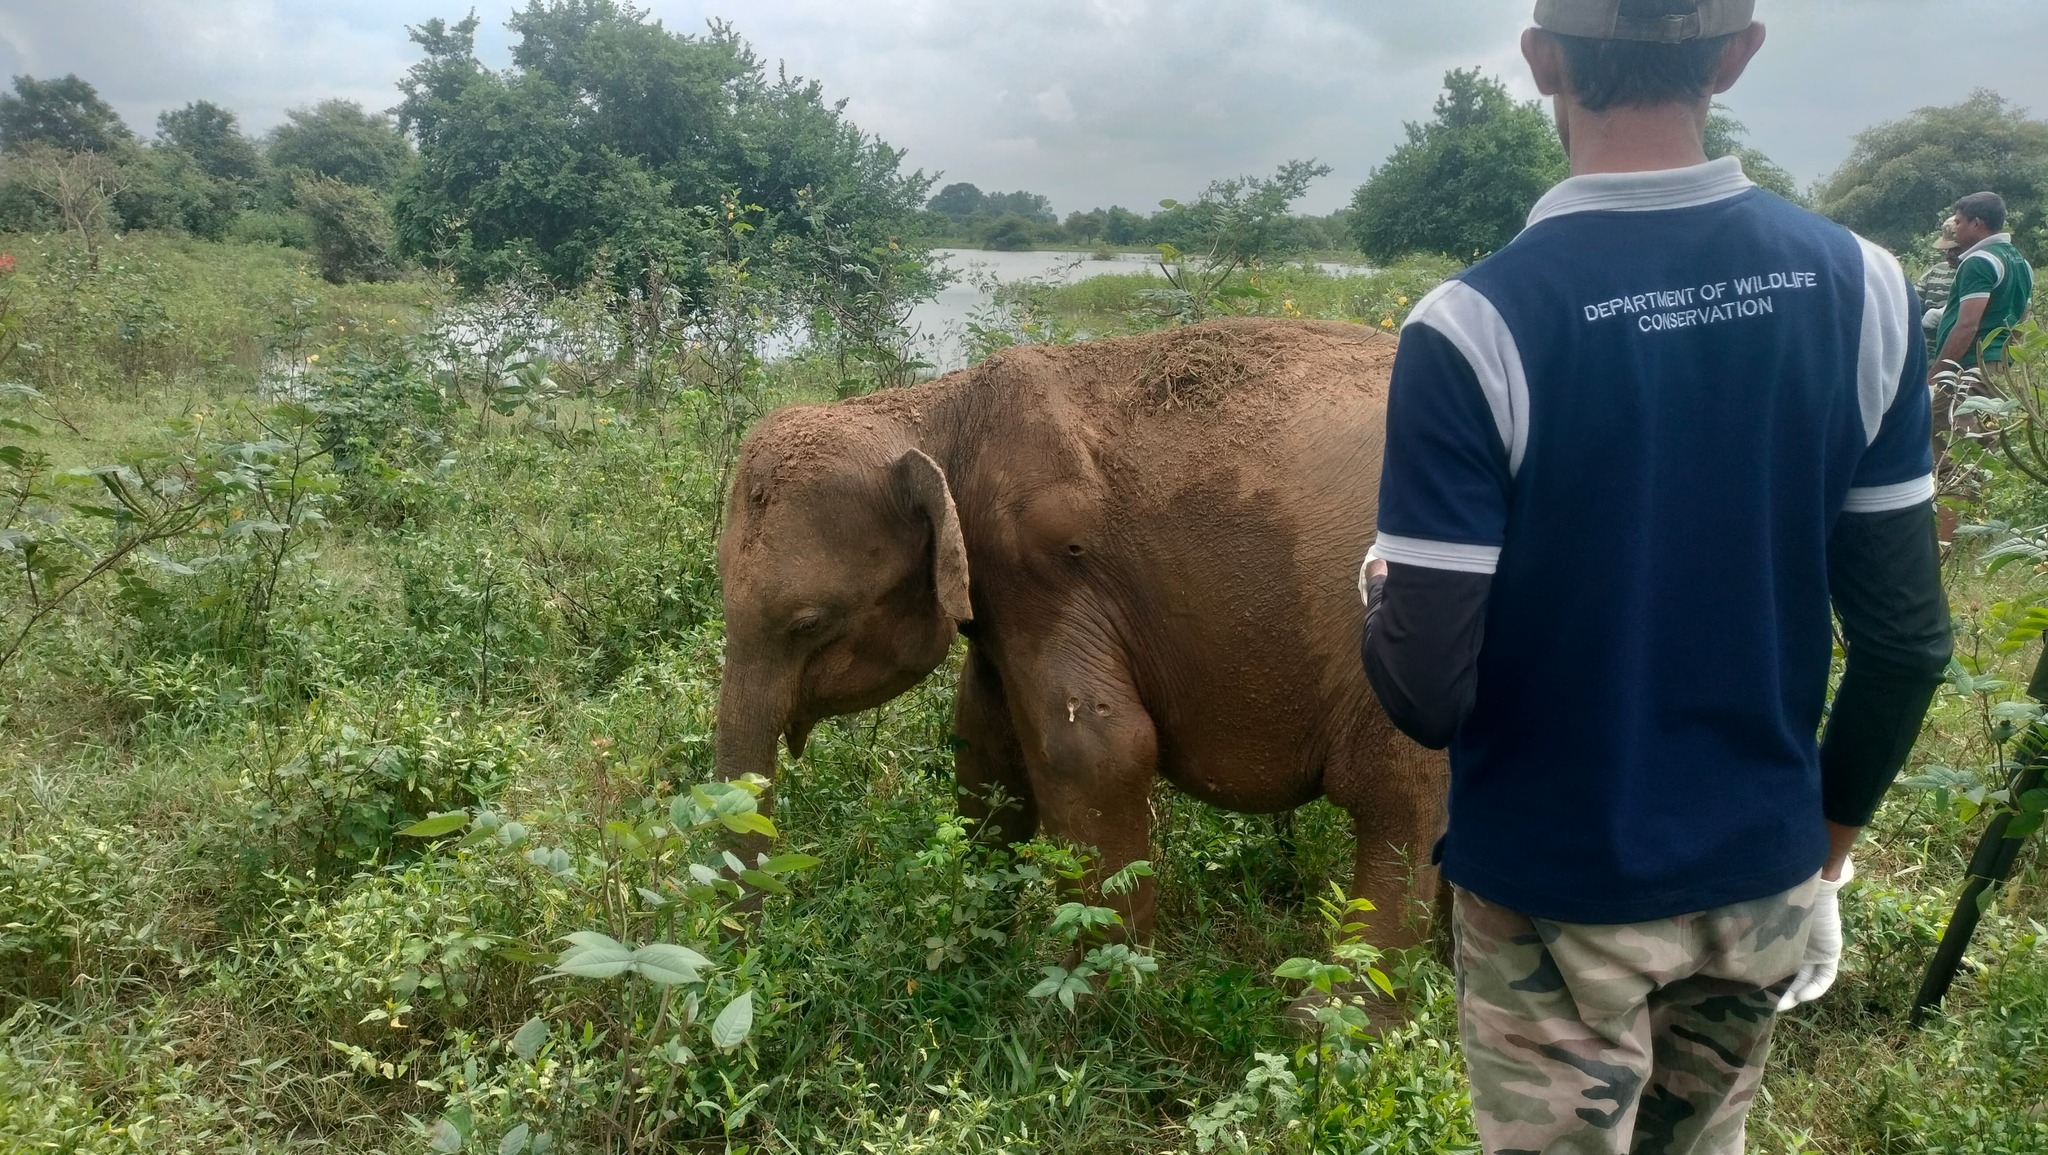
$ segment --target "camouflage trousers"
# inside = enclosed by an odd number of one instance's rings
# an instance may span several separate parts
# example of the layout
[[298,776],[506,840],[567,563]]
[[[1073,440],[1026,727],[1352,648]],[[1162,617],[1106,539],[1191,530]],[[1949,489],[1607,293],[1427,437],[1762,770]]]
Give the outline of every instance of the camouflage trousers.
[[1461,1034],[1477,1127],[1486,1155],[1741,1155],[1746,1115],[1760,1083],[1778,1000],[1801,963],[1817,888],[1812,879],[1784,894],[1663,920],[1621,925],[1570,924],[1529,917],[1457,889],[1453,917]]

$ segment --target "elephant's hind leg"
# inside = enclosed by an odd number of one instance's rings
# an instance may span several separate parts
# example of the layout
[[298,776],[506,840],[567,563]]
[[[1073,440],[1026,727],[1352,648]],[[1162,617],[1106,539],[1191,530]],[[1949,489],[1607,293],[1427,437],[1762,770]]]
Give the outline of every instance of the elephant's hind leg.
[[1006,846],[1032,837],[1038,826],[1038,809],[999,673],[980,645],[970,644],[956,696],[954,727],[956,738],[956,786],[960,811],[978,822],[981,836]]

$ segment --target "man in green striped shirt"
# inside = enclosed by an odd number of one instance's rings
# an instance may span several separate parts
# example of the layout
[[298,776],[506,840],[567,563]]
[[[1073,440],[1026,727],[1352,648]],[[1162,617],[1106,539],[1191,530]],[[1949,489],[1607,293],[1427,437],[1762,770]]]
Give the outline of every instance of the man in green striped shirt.
[[1944,221],[1934,246],[1939,258],[1936,264],[1925,271],[1916,283],[1916,290],[1925,311],[1922,322],[1924,340],[1931,351],[1938,351],[1937,338],[1941,320],[1951,295],[1958,261],[1963,253],[1954,235],[1954,220],[1952,216]]
[[1962,198],[1954,207],[1955,237],[1964,248],[1948,303],[1943,310],[1930,371],[1932,375],[1976,367],[2003,368],[2008,331],[2025,317],[2033,294],[2033,273],[2005,230],[2006,205],[1998,193],[1982,192]]

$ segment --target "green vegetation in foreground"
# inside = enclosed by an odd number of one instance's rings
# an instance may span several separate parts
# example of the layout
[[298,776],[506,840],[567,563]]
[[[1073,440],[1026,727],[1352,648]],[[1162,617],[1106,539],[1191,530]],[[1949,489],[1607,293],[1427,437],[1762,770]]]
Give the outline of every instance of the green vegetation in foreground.
[[[738,388],[756,405],[843,389],[841,367],[802,359],[721,379],[712,360],[676,360],[664,375],[602,361],[541,364],[505,344],[464,355],[423,319],[446,300],[432,284],[321,286],[274,250],[130,238],[107,248],[100,273],[68,277],[69,249],[48,241],[0,291],[17,323],[0,332],[35,345],[0,368],[41,395],[10,394],[2,443],[70,466],[128,460],[145,480],[194,464],[228,477],[221,502],[124,581],[92,586],[47,622],[0,680],[0,1150],[98,1152],[343,1150],[860,1152],[1471,1151],[1447,973],[1430,958],[1391,960],[1416,1017],[1384,1040],[1317,1047],[1286,1029],[1281,963],[1327,949],[1322,897],[1349,860],[1340,816],[1315,805],[1283,840],[1270,820],[1227,815],[1160,791],[1158,970],[1063,1005],[1039,984],[1067,953],[1054,886],[1072,855],[1043,843],[1010,860],[987,853],[951,814],[948,672],[880,710],[820,727],[803,762],[784,768],[777,855],[760,875],[736,878],[700,827],[755,824],[745,792],[706,792],[721,633],[711,541]],[[1854,940],[1843,984],[1814,1010],[1788,1019],[1755,1122],[1757,1151],[2038,1153],[2048,1142],[2048,895],[2036,848],[1986,923],[1947,1017],[1921,1033],[1903,1027],[1905,1004],[1945,916],[1975,824],[1964,776],[1950,795],[1902,788],[1883,811],[1846,910]],[[1428,288],[1430,269],[1407,266],[1365,281],[1270,269],[1244,307],[1367,320]],[[1994,652],[2018,571],[1987,578],[1959,561],[1954,579],[1965,659],[2010,674],[2032,654]],[[1989,696],[1944,694],[1918,760],[1963,769],[1987,758]],[[305,406],[260,400],[255,371],[271,355],[305,368]],[[2048,518],[2048,500],[1996,474],[1990,510],[2021,523]],[[0,613],[11,627],[31,594],[15,555],[0,576]],[[1102,293],[1077,319],[1129,314],[1129,297],[1092,282],[1052,295]],[[516,330],[532,319],[515,293],[464,303]],[[118,530],[108,519],[70,513],[60,523],[103,550]],[[121,309],[143,300],[168,317],[139,347]],[[769,891],[758,926],[723,912],[724,893]],[[91,477],[57,495],[100,503]]]

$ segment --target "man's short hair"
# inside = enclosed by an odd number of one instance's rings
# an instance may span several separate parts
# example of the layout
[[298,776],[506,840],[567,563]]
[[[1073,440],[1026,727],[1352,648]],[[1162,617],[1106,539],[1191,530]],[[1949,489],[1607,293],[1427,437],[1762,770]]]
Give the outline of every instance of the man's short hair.
[[1972,194],[1959,199],[1951,210],[1958,216],[1981,222],[1994,233],[2004,231],[2007,218],[2007,206],[2001,195],[1987,191]]
[[[1614,108],[1695,102],[1710,95],[1729,36],[1665,43],[1612,39],[1596,39],[1552,33],[1561,45],[1575,101],[1592,113]],[[1621,16],[1649,20],[1695,12],[1697,0],[1620,0]]]

